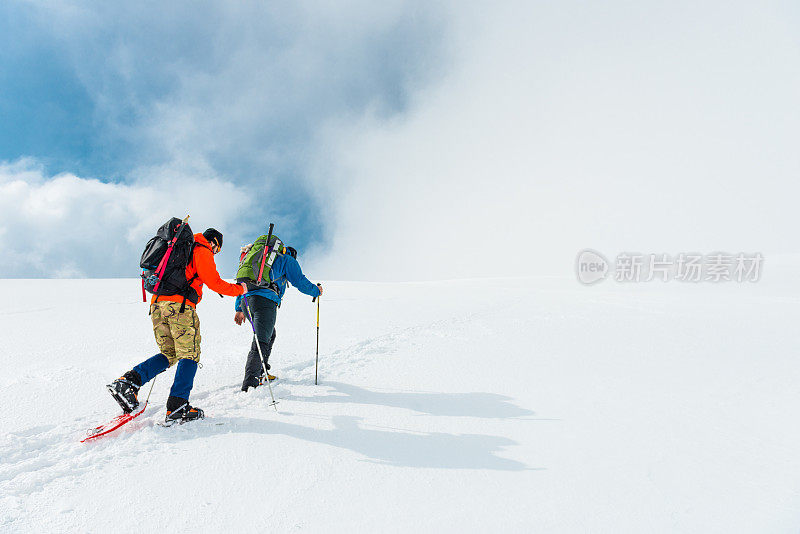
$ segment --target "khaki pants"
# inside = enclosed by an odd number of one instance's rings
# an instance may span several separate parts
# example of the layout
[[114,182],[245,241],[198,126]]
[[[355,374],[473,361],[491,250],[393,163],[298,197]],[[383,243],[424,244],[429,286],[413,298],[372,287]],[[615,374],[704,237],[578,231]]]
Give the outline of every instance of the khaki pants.
[[169,301],[160,301],[150,305],[150,312],[155,338],[161,353],[167,357],[170,366],[174,365],[179,359],[190,359],[199,363],[201,337],[199,319],[195,309],[189,305],[185,305],[185,311],[180,313],[181,304]]

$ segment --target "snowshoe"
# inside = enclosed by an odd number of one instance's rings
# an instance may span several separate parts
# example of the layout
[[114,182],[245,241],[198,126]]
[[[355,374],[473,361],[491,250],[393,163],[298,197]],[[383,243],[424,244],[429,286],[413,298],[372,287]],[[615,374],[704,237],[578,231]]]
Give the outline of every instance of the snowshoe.
[[165,417],[164,426],[171,426],[176,423],[182,424],[186,422],[204,418],[204,414],[203,410],[191,406],[186,400],[170,396],[167,403],[167,412]]
[[117,402],[125,413],[129,413],[135,410],[140,405],[137,398],[139,387],[132,379],[127,373],[106,386],[112,396]]

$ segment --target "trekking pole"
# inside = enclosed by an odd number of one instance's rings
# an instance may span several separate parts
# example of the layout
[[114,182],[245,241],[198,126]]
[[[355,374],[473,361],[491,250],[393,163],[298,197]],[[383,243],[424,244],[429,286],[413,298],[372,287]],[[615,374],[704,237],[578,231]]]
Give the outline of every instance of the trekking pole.
[[315,385],[319,384],[318,383],[318,370],[319,348],[319,323],[320,301],[322,299],[317,299],[317,315],[316,338],[316,348],[315,371]]
[[272,401],[271,405],[275,408],[277,414],[277,402],[274,397],[269,377],[264,360],[263,355],[253,322],[253,316],[245,293],[243,295],[244,304],[247,308],[252,330],[254,334],[254,338],[259,354],[266,381],[267,383]]
[[152,392],[154,385],[154,383],[157,377],[157,374],[153,379],[151,383],[151,387],[148,394],[147,399],[146,397],[144,408],[143,406],[142,411],[145,409],[149,401],[150,396]]

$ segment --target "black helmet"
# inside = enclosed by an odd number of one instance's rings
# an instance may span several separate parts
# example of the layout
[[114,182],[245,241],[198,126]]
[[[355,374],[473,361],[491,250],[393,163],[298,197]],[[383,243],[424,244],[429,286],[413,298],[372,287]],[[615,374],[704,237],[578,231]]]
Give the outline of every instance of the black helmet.
[[297,250],[292,247],[288,246],[286,248],[286,253],[296,259],[297,257]]
[[220,249],[222,248],[223,236],[219,231],[213,228],[210,228],[203,232],[203,236],[208,240],[210,244],[216,244]]

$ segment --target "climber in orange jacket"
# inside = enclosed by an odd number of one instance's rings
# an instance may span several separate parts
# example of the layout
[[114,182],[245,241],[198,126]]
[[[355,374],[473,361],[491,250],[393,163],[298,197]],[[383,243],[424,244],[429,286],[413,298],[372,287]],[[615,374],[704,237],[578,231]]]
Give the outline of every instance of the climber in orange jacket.
[[[185,270],[186,280],[190,282],[190,290],[187,294],[186,303],[194,307],[199,303],[202,298],[203,284],[207,285],[210,289],[220,294],[235,297],[243,294],[243,287],[246,292],[246,285],[229,283],[222,280],[217,270],[213,256],[221,250],[222,236],[217,230],[210,228],[204,233],[194,234],[195,244],[191,260]],[[151,299],[151,306],[157,302],[168,301],[182,303],[183,295],[154,295]]]
[[222,249],[222,234],[211,227],[201,234],[195,234],[191,258],[185,270],[188,287],[182,294],[154,295],[151,300],[150,311],[154,333],[160,353],[141,363],[108,386],[112,395],[126,413],[133,410],[139,405],[137,396],[140,387],[157,375],[176,363],[178,364],[167,405],[165,424],[170,425],[176,422],[182,422],[203,418],[203,410],[189,405],[188,400],[199,360],[201,339],[199,320],[195,307],[201,301],[204,284],[221,295],[238,296],[247,292],[246,284],[230,284],[220,278],[213,257]]

